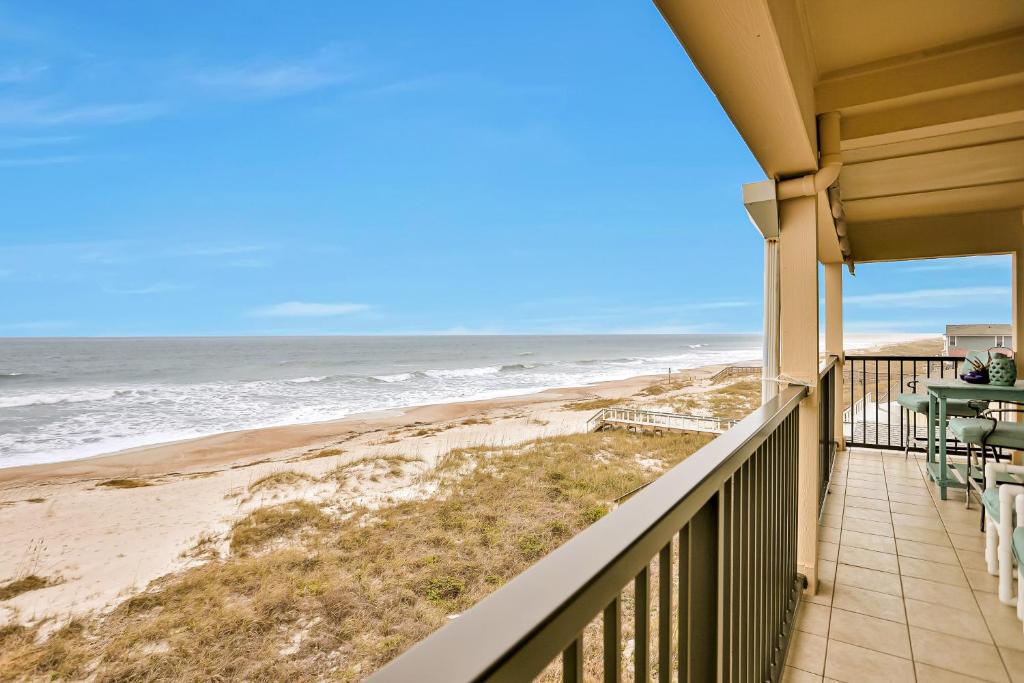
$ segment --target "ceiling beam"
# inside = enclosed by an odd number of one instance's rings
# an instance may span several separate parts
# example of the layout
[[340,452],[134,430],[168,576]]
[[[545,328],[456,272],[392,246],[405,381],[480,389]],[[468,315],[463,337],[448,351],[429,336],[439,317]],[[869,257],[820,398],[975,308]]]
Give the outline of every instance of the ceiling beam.
[[1024,180],[1024,138],[959,148],[844,165],[842,172],[842,196],[844,200],[852,200],[1004,183]]
[[1013,84],[992,90],[956,96],[940,100],[912,104],[886,110],[843,116],[841,120],[842,150],[889,144],[988,127],[1011,124],[1024,121],[1024,84]]
[[815,88],[816,112],[840,111],[846,116],[878,109],[949,97],[969,91],[975,92],[995,84],[1011,85],[1024,83],[1024,29],[990,36],[980,40],[913,54],[824,75]]
[[1024,121],[1006,125],[973,130],[870,147],[842,150],[844,167],[860,163],[898,157],[917,155],[938,151],[983,145],[990,143],[1024,138]]
[[1024,181],[1011,182],[875,198],[843,201],[844,211],[849,221],[858,222],[899,219],[915,216],[934,216],[1007,209],[1019,207],[1024,199]]
[[848,233],[855,262],[889,261],[967,256],[1007,253],[1024,248],[1024,210],[1016,209],[981,213],[848,224]]

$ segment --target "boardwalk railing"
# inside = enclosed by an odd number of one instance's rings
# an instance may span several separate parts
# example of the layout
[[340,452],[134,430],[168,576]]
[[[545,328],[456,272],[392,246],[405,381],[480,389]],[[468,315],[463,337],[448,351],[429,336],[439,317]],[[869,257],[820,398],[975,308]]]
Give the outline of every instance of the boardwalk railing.
[[914,383],[930,378],[955,377],[961,358],[945,356],[903,356],[847,355],[845,361],[844,381],[846,409],[843,414],[846,438],[848,446],[902,450],[909,444],[912,451],[925,451],[924,442],[927,438],[926,417],[900,409],[896,401],[900,393],[923,393],[922,388]]
[[714,433],[721,433],[737,424],[739,420],[692,415],[686,415],[642,409],[633,407],[612,407],[601,409],[587,421],[587,431],[594,431],[608,425],[633,426],[646,429],[707,432]]
[[836,379],[837,358],[833,355],[820,371],[818,383],[819,399],[819,513],[823,511],[829,488],[831,474],[835,458],[837,443],[835,430],[838,401]]
[[732,377],[759,374],[763,371],[760,366],[728,366],[719,371],[706,380],[709,384],[716,384],[724,380]]
[[[540,675],[576,683],[600,670],[605,681],[621,681],[624,653],[629,653],[636,680],[648,681],[653,669],[660,680],[697,681],[779,681],[803,579],[796,569],[799,403],[808,391],[804,386],[789,388],[536,564],[376,673],[370,680],[458,683],[472,681],[529,681]],[[633,612],[631,650],[624,643],[623,605]],[[600,620],[600,637],[583,638],[585,629]]]

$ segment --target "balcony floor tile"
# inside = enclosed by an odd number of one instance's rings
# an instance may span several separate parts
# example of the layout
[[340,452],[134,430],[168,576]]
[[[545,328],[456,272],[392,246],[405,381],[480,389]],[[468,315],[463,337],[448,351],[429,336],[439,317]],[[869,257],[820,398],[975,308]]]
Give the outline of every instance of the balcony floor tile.
[[858,449],[838,454],[823,523],[818,528],[819,593],[802,601],[783,681],[886,681],[1009,681],[1024,683],[1024,629],[1013,608],[998,602],[996,577],[988,575],[984,559],[984,536],[978,528],[980,511],[976,497],[966,510],[962,491],[951,490],[949,500],[941,501],[936,488],[925,478],[921,454],[904,461],[902,453]]

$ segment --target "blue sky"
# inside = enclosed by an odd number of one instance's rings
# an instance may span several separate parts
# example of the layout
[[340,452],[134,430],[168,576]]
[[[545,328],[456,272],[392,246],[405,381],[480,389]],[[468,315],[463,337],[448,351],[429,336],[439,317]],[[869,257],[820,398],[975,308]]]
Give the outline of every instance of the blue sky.
[[[741,208],[740,185],[764,176],[651,3],[302,2],[144,3],[0,3],[0,292],[0,336],[508,332],[746,332],[760,329],[761,243]],[[1009,320],[1009,260],[996,257],[955,262],[864,265],[846,285],[850,331],[937,331],[946,323]]]

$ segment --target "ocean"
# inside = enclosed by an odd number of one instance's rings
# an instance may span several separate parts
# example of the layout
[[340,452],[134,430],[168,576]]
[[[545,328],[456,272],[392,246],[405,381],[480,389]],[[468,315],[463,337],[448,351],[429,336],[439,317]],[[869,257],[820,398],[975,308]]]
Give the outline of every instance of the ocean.
[[242,429],[324,421],[368,411],[507,396],[725,362],[760,358],[759,335],[597,335],[593,336],[451,336],[168,338],[92,338],[0,339],[0,467],[70,460],[141,446]]

